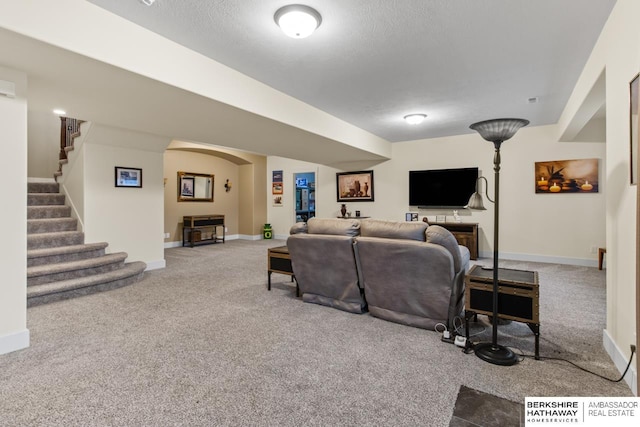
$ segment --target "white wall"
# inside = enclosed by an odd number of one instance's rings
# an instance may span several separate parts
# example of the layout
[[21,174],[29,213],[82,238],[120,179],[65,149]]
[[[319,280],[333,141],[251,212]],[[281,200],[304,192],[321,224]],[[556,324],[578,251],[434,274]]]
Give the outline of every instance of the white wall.
[[[514,137],[503,144],[501,150],[500,191],[500,253],[503,258],[590,265],[595,265],[597,255],[591,252],[592,247],[602,247],[605,243],[605,196],[606,186],[604,170],[605,145],[601,143],[560,143],[555,140],[557,132],[555,126],[523,127]],[[388,173],[395,183],[384,183],[389,192],[394,188],[393,199],[386,204],[395,207],[395,217],[404,218],[402,208],[409,212],[408,199],[408,170],[457,167],[479,167],[481,175],[485,176],[489,183],[489,196],[494,198],[494,173],[493,168],[494,146],[475,133],[461,136],[394,144],[393,156]],[[600,159],[600,192],[595,194],[535,194],[534,162],[539,161],[586,159],[591,158]],[[491,256],[493,241],[493,225],[494,205],[485,200],[486,211],[459,211],[464,221],[480,223],[480,250],[482,256]],[[421,215],[426,214],[432,220],[436,212],[420,211]],[[444,214],[452,215],[450,210]]]
[[637,18],[640,14],[640,3],[636,0],[618,0],[586,65],[560,120],[561,130],[567,128],[599,76],[606,71],[606,168],[607,190],[606,204],[607,290],[607,322],[605,334],[605,342],[608,351],[618,366],[623,368],[630,354],[629,345],[636,342],[636,291],[635,287],[637,263],[636,242],[636,187],[629,184],[630,157],[629,134],[629,83],[640,70],[640,28],[637,24]]
[[0,95],[0,121],[3,134],[4,150],[11,155],[0,156],[0,168],[8,179],[3,188],[4,206],[10,207],[3,210],[2,216],[5,224],[9,225],[3,230],[4,240],[0,257],[0,267],[3,273],[2,285],[0,289],[0,354],[18,350],[29,346],[29,333],[26,322],[26,232],[27,198],[26,194],[27,180],[27,80],[26,74],[0,66],[0,79],[15,83],[16,91],[15,99]]
[[[601,143],[561,143],[554,141],[557,131],[555,126],[522,128],[512,140],[505,142],[502,147],[500,226],[500,253],[502,258],[558,262],[583,265],[596,265],[596,254],[590,252],[592,246],[601,247],[605,245],[605,146]],[[348,211],[360,210],[362,215],[381,219],[404,220],[406,212],[417,212],[433,221],[436,215],[445,215],[451,218],[452,210],[419,210],[408,205],[408,170],[434,169],[460,167],[479,167],[481,172],[489,181],[489,194],[493,199],[493,144],[485,141],[477,134],[399,143],[394,143],[392,159],[374,168],[374,202],[347,202]],[[284,207],[269,207],[269,218],[276,236],[283,237],[293,223],[293,199],[292,176],[294,172],[318,171],[316,194],[316,210],[319,217],[337,216],[340,205],[336,200],[336,169],[271,156],[268,160],[268,175],[272,170],[283,169],[285,182]],[[601,167],[600,194],[535,194],[534,161],[580,159],[599,158]],[[463,221],[480,223],[480,255],[491,256],[493,240],[493,205],[485,201],[486,212],[460,210]]]
[[[294,174],[304,172],[316,172],[316,217],[329,217],[339,215],[339,206],[335,202],[335,169],[311,163],[288,159],[271,155],[267,159],[267,181],[265,189],[267,193],[267,221],[271,224],[274,237],[278,239],[285,239],[289,234],[289,230],[295,222],[295,193]],[[283,170],[283,184],[282,205],[274,206],[272,191],[272,174],[273,170]],[[333,194],[330,190],[331,177],[333,177]],[[334,203],[330,202],[332,194]]]
[[[84,143],[84,209],[85,239],[87,243],[104,241],[109,243],[108,251],[112,253],[122,251],[127,252],[129,256],[127,261],[145,261],[150,269],[165,267],[164,254],[164,206],[163,153],[170,140],[152,135],[144,134],[92,124],[91,132]],[[142,188],[129,188],[115,187],[115,166],[138,168],[142,168]]]
[[60,117],[56,115],[51,111],[46,112],[40,111],[29,111],[28,114],[28,177],[52,178],[54,173],[58,170],[58,163],[60,147],[60,136],[61,122]]

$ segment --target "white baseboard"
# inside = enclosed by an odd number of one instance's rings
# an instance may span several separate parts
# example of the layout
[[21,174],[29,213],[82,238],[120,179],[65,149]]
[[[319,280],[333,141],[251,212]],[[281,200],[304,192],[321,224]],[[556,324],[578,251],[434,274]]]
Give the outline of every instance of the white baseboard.
[[26,348],[28,348],[30,344],[30,333],[28,329],[24,329],[23,331],[13,333],[0,337],[0,355],[5,354]]
[[[598,267],[597,260],[563,257],[549,256],[528,254],[499,252],[499,259],[509,260],[530,262],[553,263],[559,264],[592,267]],[[479,251],[479,257],[493,259],[493,252]]]
[[146,262],[147,266],[145,270],[146,271],[154,270],[159,269],[164,269],[166,266],[166,262],[163,258],[162,260],[158,260],[154,261]]
[[247,240],[260,240],[263,238],[262,234],[254,235],[246,235],[240,234],[239,236],[238,234],[238,239]]
[[54,178],[48,178],[32,177],[28,177],[27,180],[28,183],[54,183],[56,182]]
[[[225,235],[225,241],[238,240],[248,240],[255,241],[263,239],[263,234],[254,235],[236,234],[231,235]],[[169,248],[182,247],[182,241],[175,241],[173,242],[165,242],[164,247],[165,249]],[[288,234],[283,236],[274,236],[275,239],[280,239],[287,240]]]
[[[621,375],[629,362],[624,354],[613,340],[606,329],[603,332],[603,346],[611,358]],[[633,362],[623,380],[629,385],[633,394],[637,396],[637,373]]]

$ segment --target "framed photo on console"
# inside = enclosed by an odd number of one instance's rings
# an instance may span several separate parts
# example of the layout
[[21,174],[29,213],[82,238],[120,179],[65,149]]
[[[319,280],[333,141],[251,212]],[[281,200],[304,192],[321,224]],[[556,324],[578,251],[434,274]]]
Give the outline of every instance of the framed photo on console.
[[374,192],[373,171],[359,171],[357,172],[352,172],[336,173],[337,198],[338,203],[339,202],[374,201]]

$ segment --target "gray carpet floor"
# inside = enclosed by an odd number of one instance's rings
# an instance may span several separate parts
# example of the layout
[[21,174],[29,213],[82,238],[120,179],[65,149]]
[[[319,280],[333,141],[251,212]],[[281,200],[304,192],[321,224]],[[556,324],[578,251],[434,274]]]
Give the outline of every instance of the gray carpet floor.
[[[448,426],[461,385],[519,402],[526,396],[632,396],[626,383],[610,383],[562,362],[527,359],[512,367],[494,366],[441,341],[437,333],[302,302],[288,276],[274,274],[272,292],[266,290],[267,247],[283,245],[284,241],[233,241],[223,244],[166,250],[167,269],[147,272],[141,281],[128,287],[27,309],[32,347],[0,357],[0,426]],[[506,261],[500,266],[539,271],[541,295],[541,356],[564,357],[611,378],[620,376],[602,347],[602,331],[605,326],[605,273],[594,268]],[[533,335],[525,324],[515,322],[500,327],[500,342],[532,355]],[[482,333],[474,338],[490,340],[490,327],[475,324],[470,331]]]

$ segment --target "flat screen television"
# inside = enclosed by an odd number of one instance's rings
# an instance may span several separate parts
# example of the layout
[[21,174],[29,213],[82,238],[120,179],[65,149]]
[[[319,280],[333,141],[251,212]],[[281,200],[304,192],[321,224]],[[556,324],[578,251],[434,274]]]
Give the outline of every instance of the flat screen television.
[[424,208],[461,208],[467,205],[470,197],[475,191],[478,174],[478,167],[464,168],[411,171],[409,171],[409,205]]

